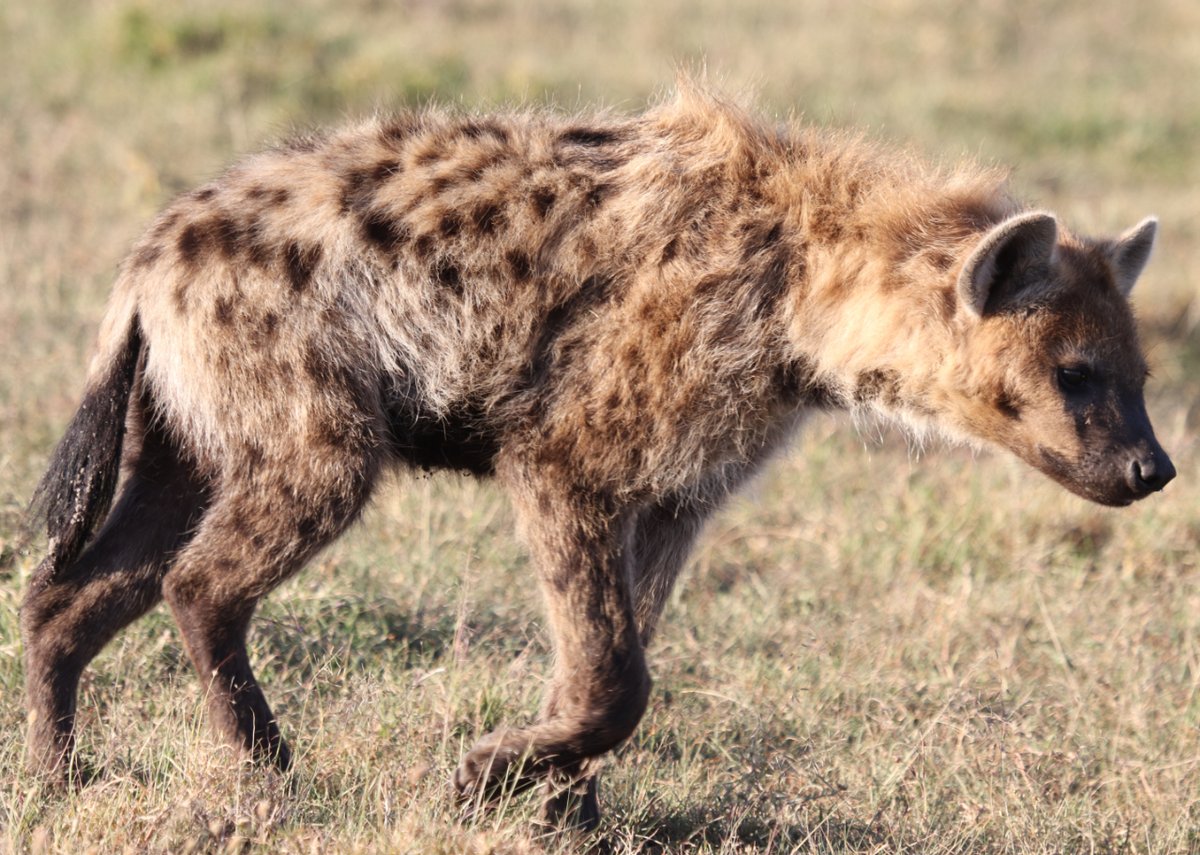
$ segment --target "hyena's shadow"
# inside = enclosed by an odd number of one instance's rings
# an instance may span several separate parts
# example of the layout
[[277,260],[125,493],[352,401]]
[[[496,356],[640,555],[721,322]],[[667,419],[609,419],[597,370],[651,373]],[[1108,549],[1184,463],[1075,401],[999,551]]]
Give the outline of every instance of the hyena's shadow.
[[343,594],[331,596],[303,611],[285,602],[280,608],[263,610],[252,632],[251,645],[265,672],[288,672],[289,680],[297,676],[307,683],[335,663],[335,672],[380,674],[441,666],[451,659],[457,639],[497,636],[511,628],[503,619],[486,611],[473,613],[467,619],[452,605],[415,608],[383,595]]
[[[741,811],[722,800],[720,802],[675,809],[650,809],[627,816],[613,826],[625,826],[620,836],[636,840],[638,851],[656,855],[701,848],[723,851],[732,844],[741,852],[765,852],[810,851],[855,852],[899,851],[902,843],[878,824],[843,818],[834,813],[824,813],[798,821],[774,821],[752,816],[738,816]],[[589,852],[622,851],[625,844],[614,838],[601,838]]]

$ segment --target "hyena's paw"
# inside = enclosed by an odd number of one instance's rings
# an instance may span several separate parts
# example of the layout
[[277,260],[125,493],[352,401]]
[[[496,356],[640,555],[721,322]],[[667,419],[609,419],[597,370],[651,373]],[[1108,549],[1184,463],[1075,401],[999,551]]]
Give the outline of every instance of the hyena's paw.
[[470,807],[476,804],[490,805],[503,794],[520,792],[533,784],[540,774],[530,757],[530,739],[527,733],[518,730],[494,731],[481,739],[463,758],[453,776],[453,784],[460,799]]

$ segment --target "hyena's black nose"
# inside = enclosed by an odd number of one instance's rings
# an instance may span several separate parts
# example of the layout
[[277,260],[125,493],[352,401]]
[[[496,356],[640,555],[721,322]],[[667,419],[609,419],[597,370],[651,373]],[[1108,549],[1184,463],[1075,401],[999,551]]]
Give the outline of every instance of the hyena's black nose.
[[1135,491],[1143,495],[1160,490],[1176,476],[1176,469],[1165,453],[1161,449],[1139,455],[1132,460],[1129,467],[1129,485]]

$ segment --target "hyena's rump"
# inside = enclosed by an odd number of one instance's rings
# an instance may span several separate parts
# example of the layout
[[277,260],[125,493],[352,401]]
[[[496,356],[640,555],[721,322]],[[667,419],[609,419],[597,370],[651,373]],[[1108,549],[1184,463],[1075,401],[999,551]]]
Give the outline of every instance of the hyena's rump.
[[[670,589],[704,521],[814,409],[866,410],[1006,449],[1079,494],[1106,504],[1126,504],[1162,488],[1175,474],[1147,421],[1141,390],[1147,374],[1126,296],[1148,258],[1156,227],[1151,219],[1115,240],[1081,239],[1005,195],[996,176],[971,168],[946,174],[855,140],[796,127],[777,129],[708,94],[690,91],[638,117],[513,114],[483,117],[428,112],[383,119],[257,155],[169,206],[130,255],[116,285],[83,402],[38,491],[51,545],[22,606],[33,766],[60,776],[70,770],[77,682],[82,669],[120,628],[165,597],[203,680],[217,729],[249,754],[287,766],[290,755],[246,657],[245,636],[256,602],[353,522],[386,467],[402,465],[494,476],[511,495],[548,607],[556,668],[537,722],[485,735],[463,760],[453,781],[471,804],[545,778],[549,818],[592,824],[599,814],[589,762],[627,739],[643,713],[651,684],[643,655]],[[110,512],[119,463],[127,474]]]

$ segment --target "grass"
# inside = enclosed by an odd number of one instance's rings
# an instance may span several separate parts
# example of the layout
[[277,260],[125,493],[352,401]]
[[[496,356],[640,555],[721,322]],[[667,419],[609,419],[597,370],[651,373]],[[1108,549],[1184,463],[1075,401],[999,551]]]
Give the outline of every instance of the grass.
[[[476,0],[394,5],[357,0],[238,3],[48,2],[2,5],[0,13],[0,429],[0,733],[0,851],[562,852],[595,844],[614,852],[1200,852],[1200,521],[1195,460],[1200,358],[1194,285],[1200,270],[1200,223],[1192,187],[1199,172],[1198,9],[1182,0],[989,4],[717,2],[612,3]],[[116,261],[164,200],[282,132],[373,109],[435,99],[480,104],[603,102],[634,110],[669,83],[676,65],[703,62],[732,88],[756,87],[764,109],[832,125],[858,125],[947,161],[966,155],[1014,164],[1017,189],[1085,231],[1117,231],[1152,210],[1164,218],[1160,249],[1136,294],[1155,366],[1150,409],[1181,474],[1165,495],[1119,513],[1085,505],[1007,458],[936,449],[918,455],[898,436],[817,420],[786,458],[714,522],[672,601],[651,661],[657,683],[645,723],[605,773],[603,833],[589,840],[549,841],[531,831],[532,800],[515,798],[505,811],[462,822],[448,796],[448,777],[466,746],[489,727],[535,714],[549,657],[536,594],[504,500],[492,487],[457,478],[398,478],[360,526],[264,604],[253,635],[253,656],[297,755],[290,777],[240,768],[207,737],[199,688],[169,616],[161,608],[124,633],[87,672],[81,699],[81,748],[102,774],[69,798],[43,792],[19,767],[23,726],[17,607],[37,553],[17,550],[21,509],[54,441],[76,405],[88,351]]]

